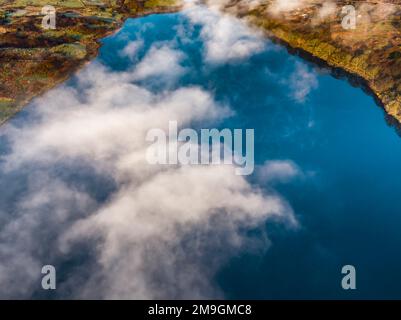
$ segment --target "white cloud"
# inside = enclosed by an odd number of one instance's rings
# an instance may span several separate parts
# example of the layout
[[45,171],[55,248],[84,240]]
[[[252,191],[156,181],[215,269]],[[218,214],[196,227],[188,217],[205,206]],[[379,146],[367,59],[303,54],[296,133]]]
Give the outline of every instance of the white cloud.
[[[268,3],[268,0],[237,0],[236,3],[237,6],[243,8],[251,9],[255,8],[260,5]],[[203,2],[206,2],[209,7],[213,9],[222,9],[233,4],[233,0],[207,0]],[[193,2],[197,2],[195,1],[186,1],[190,3]]]
[[143,48],[144,43],[143,40],[139,40],[137,41],[133,41],[127,44],[120,53],[121,56],[130,58],[131,60],[135,60],[137,56],[139,50]]
[[[32,109],[33,117],[22,126],[9,126],[2,128],[2,134],[10,143],[11,152],[1,158],[0,204],[0,298],[28,298],[39,289],[41,265],[52,264],[64,268],[64,282],[58,284],[57,294],[62,297],[85,298],[203,298],[221,297],[221,293],[213,280],[222,265],[240,250],[246,248],[266,250],[269,244],[267,236],[256,239],[250,238],[244,231],[255,228],[265,233],[264,222],[273,219],[296,225],[291,208],[281,196],[261,190],[247,181],[244,177],[235,175],[233,166],[157,166],[146,163],[146,132],[153,127],[167,130],[169,120],[174,120],[184,127],[196,122],[211,126],[231,114],[227,106],[218,105],[211,94],[197,87],[180,88],[156,94],[131,82],[135,79],[161,75],[168,78],[177,73],[183,54],[167,45],[153,47],[135,69],[124,72],[112,72],[94,62],[79,75],[77,90],[64,85],[37,100]],[[283,177],[290,167],[276,164],[265,169],[267,177]],[[73,265],[76,269],[68,269],[68,265]]]
[[292,11],[296,9],[301,9],[307,5],[310,1],[306,0],[274,0],[272,4],[269,8],[270,12],[276,15],[286,12]]
[[304,103],[308,96],[310,92],[318,87],[318,82],[317,77],[315,72],[309,71],[306,65],[302,63],[297,62],[295,65],[295,71],[291,75],[288,84],[291,90],[291,96],[299,103]]
[[205,60],[210,63],[217,63],[217,64],[236,61],[247,58],[260,52],[265,49],[266,40],[255,30],[253,30],[243,21],[207,8],[202,6],[197,6],[187,9],[184,13],[191,21],[194,24],[198,24],[202,26],[201,36],[205,44]]
[[302,175],[302,171],[300,169],[296,164],[289,160],[273,160],[267,161],[264,165],[259,168],[258,173],[258,179],[264,182],[287,182],[296,177]]
[[329,16],[335,14],[337,10],[337,7],[335,3],[331,1],[324,1],[321,8],[320,8],[318,12],[318,16],[320,19],[324,19]]
[[320,7],[316,7],[317,11],[312,18],[311,21],[312,26],[315,26],[320,24],[324,21],[330,21],[330,19],[337,19],[337,14],[342,9],[338,8],[337,9],[337,4],[330,0],[328,1],[322,1]]
[[186,70],[181,64],[181,63],[185,57],[181,51],[172,49],[167,44],[159,48],[155,44],[149,51],[142,61],[137,65],[134,71],[133,75],[133,79],[138,80],[143,80],[152,77],[161,77],[165,80],[174,80],[178,78],[184,74]]
[[[32,178],[27,184],[23,198],[15,204],[16,216],[7,211],[0,214],[6,217],[1,230],[0,253],[0,297],[29,297],[37,285],[41,265],[58,263],[67,257],[73,257],[77,247],[88,246],[93,250],[93,260],[80,266],[80,271],[69,272],[68,280],[58,288],[61,294],[72,290],[74,297],[101,298],[200,298],[221,296],[219,290],[211,280],[220,267],[234,252],[253,243],[240,232],[245,228],[259,228],[267,219],[278,218],[293,222],[291,210],[280,196],[264,193],[252,186],[242,177],[235,175],[232,166],[206,166],[166,167],[150,165],[145,161],[146,148],[145,135],[148,129],[156,127],[167,128],[169,119],[176,119],[183,127],[193,121],[212,122],[226,117],[229,113],[226,107],[216,104],[210,94],[198,88],[182,88],[172,92],[156,95],[129,82],[130,75],[126,73],[112,73],[93,63],[80,77],[83,93],[64,87],[57,89],[37,101],[36,112],[40,119],[22,127],[9,127],[5,133],[12,144],[12,152],[3,159],[8,165],[2,176],[19,176],[19,186],[29,174]],[[57,174],[56,166],[62,168],[63,176],[72,177],[78,165],[94,175],[110,179],[116,188],[105,203],[97,200],[88,190],[68,182]],[[2,198],[2,209],[11,199]],[[265,249],[268,243],[261,240],[260,246]],[[210,257],[209,251],[219,252]]]

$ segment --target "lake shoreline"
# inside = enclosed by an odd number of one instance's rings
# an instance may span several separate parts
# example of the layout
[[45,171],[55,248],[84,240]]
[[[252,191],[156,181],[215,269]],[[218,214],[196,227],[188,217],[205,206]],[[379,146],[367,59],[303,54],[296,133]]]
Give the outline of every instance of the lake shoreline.
[[303,49],[293,47],[285,41],[273,35],[265,34],[273,43],[277,44],[286,49],[288,53],[294,56],[297,56],[308,62],[312,63],[314,66],[329,72],[330,75],[336,79],[345,80],[353,87],[362,89],[364,93],[373,98],[375,104],[383,110],[384,118],[387,124],[395,129],[398,135],[401,136],[401,124],[399,120],[390,114],[386,112],[385,106],[381,99],[371,87],[368,81],[359,74],[350,72],[343,68],[330,65],[326,60],[322,59]]
[[[34,25],[38,23],[37,7],[29,7],[27,17],[19,17],[8,25],[9,29],[0,43],[0,67],[4,70],[0,78],[0,126],[5,123],[21,111],[36,98],[40,97],[50,90],[62,84],[96,58],[102,45],[101,40],[117,33],[128,19],[135,19],[155,14],[162,14],[175,13],[182,10],[182,4],[175,2],[176,4],[171,6],[159,7],[132,12],[126,12],[121,8],[121,17],[105,24],[101,17],[88,15],[87,8],[80,9],[58,8],[57,13],[57,21],[64,26],[62,30],[49,30],[44,33]],[[76,33],[82,29],[85,37],[89,31],[89,38],[72,42],[65,35],[72,32]],[[61,43],[41,43],[49,40],[44,37],[46,32],[61,33],[60,39],[50,37],[51,41],[69,40]],[[21,24],[25,34],[20,40],[18,34],[12,34],[12,29]],[[26,47],[21,46],[22,41],[26,41],[27,34],[31,38],[35,37],[40,40],[32,40],[37,46],[30,44]],[[81,46],[83,52],[71,53],[66,46]],[[78,14],[74,17],[65,17],[71,13]],[[6,6],[6,10],[10,10],[10,6]],[[43,77],[37,81],[36,77]],[[65,51],[58,52],[60,48]],[[37,54],[39,50],[44,52]],[[75,24],[79,23],[78,28]]]
[[[329,71],[333,77],[347,80],[352,86],[361,88],[367,94],[373,97],[375,103],[384,110],[385,120],[388,124],[396,129],[397,133],[401,135],[401,125],[400,118],[393,115],[388,110],[385,103],[378,92],[374,89],[368,79],[357,72],[354,72],[340,65],[335,65],[327,60],[299,46],[294,45],[270,30],[264,27],[263,21],[257,20],[255,21],[250,21],[250,25],[256,25],[255,28],[263,31],[265,36],[286,49],[292,55],[296,55],[307,61],[311,62],[318,67]],[[40,97],[48,91],[56,87],[67,80],[96,58],[102,45],[101,40],[118,32],[126,21],[128,19],[134,19],[155,14],[166,14],[179,12],[183,9],[183,5],[177,5],[172,7],[158,8],[152,11],[135,13],[137,14],[130,16],[128,13],[113,29],[103,33],[100,38],[96,38],[93,48],[90,48],[86,57],[69,66],[65,73],[61,77],[53,79],[54,80],[50,85],[41,87],[30,95],[18,102],[10,115],[0,119],[0,126],[20,111],[35,98]]]

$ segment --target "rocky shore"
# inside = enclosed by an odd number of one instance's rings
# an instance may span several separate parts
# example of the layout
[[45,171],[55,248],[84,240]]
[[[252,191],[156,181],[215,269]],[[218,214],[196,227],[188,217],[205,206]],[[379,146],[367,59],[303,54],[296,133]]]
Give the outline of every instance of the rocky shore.
[[[367,88],[377,99],[394,122],[401,123],[401,0],[387,1],[383,0],[369,1],[277,0],[248,1],[242,0],[229,0],[223,2],[221,9],[232,14],[246,19],[251,23],[265,30],[269,36],[286,44],[290,47],[301,52],[307,53],[334,68],[339,68],[357,79],[364,79],[360,83]],[[355,7],[355,27],[346,29],[342,23],[348,13],[342,10],[345,5]]]
[[[0,5],[0,125],[15,114],[33,98],[47,91],[63,81],[96,56],[101,45],[99,40],[119,29],[127,18],[137,17],[149,14],[180,11],[180,0],[174,0],[99,0],[89,1],[77,0],[59,1],[55,0],[37,1],[21,0],[13,1],[5,0]],[[44,29],[42,23],[43,18],[42,9],[46,5],[52,5],[56,10],[56,29]]]

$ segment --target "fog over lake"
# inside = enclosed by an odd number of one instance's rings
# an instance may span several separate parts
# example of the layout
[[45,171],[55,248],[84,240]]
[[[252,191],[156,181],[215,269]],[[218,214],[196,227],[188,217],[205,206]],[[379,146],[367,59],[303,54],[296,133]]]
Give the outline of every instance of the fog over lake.
[[[385,121],[384,113],[366,93],[345,81],[333,78],[329,72],[290,54],[241,21],[200,6],[195,6],[176,14],[163,14],[128,20],[119,32],[105,39],[98,58],[65,83],[34,101],[1,129],[0,194],[0,298],[126,298],[130,299],[197,298],[263,299],[314,298],[401,298],[401,234],[398,229],[401,222],[401,137]],[[168,131],[170,121],[177,121],[179,128],[255,129],[255,171],[249,176],[235,175],[235,165],[192,166],[182,165],[152,165],[146,162],[146,133],[154,127]],[[42,265],[55,265],[57,272],[57,291],[43,291],[40,286]],[[346,291],[341,288],[342,266],[354,265],[357,272],[357,291]]]

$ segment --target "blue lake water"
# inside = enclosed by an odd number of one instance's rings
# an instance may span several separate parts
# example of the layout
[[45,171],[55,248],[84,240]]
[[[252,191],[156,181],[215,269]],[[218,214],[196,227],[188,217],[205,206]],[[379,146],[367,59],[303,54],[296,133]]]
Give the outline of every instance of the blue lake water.
[[[97,60],[109,68],[122,71],[131,68],[135,61],[117,54],[130,42],[140,38],[145,43],[138,53],[139,60],[155,42],[175,40],[176,48],[186,54],[184,65],[189,71],[170,86],[176,87],[196,85],[214,93],[216,100],[229,105],[236,114],[219,124],[221,128],[255,128],[255,161],[259,166],[268,160],[291,160],[304,172],[303,176],[289,182],[275,185],[276,189],[289,201],[300,223],[300,229],[291,229],[272,223],[266,225],[272,245],[263,256],[246,252],[230,260],[220,271],[215,279],[226,297],[234,299],[251,298],[261,299],[298,298],[401,298],[401,139],[393,128],[386,123],[383,112],[367,94],[343,80],[339,80],[297,57],[266,39],[266,49],[244,60],[215,65],[205,63],[203,56],[204,44],[197,28],[191,28],[188,19],[180,14],[168,14],[128,20],[120,32],[105,39]],[[299,65],[316,76],[318,87],[310,91],[304,102],[298,102],[289,94],[291,90],[287,81]],[[341,267],[348,264],[354,265],[357,272],[357,290],[344,291],[341,287]],[[154,91],[162,90],[166,84],[155,81],[143,81],[142,85]],[[192,31],[183,36],[177,35],[178,25]],[[23,121],[27,113],[22,113],[12,121]],[[256,180],[255,176],[250,176],[250,181]],[[190,41],[185,41],[189,33]]]

